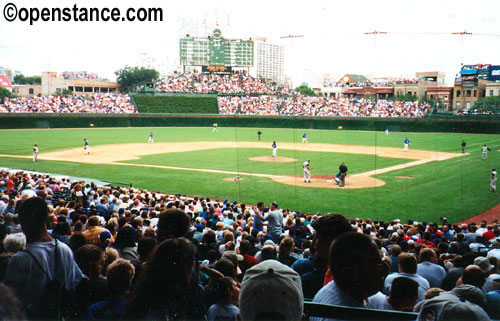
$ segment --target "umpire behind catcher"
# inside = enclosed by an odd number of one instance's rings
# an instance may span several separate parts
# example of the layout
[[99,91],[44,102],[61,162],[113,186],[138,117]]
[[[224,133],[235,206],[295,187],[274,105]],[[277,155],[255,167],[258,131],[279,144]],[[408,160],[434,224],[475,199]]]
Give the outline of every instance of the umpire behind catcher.
[[346,174],[348,170],[347,166],[346,166],[343,161],[339,167],[340,176],[339,177],[340,180],[339,185],[340,187],[344,187],[345,185],[345,180]]

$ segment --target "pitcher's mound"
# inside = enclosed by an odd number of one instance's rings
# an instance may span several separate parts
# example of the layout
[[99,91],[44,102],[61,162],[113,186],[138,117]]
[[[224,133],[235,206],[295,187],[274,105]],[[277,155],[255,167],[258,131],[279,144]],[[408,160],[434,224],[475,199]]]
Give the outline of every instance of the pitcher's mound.
[[259,157],[253,157],[248,159],[252,161],[267,162],[286,163],[293,162],[297,161],[297,159],[285,157],[276,157],[266,156],[263,156]]

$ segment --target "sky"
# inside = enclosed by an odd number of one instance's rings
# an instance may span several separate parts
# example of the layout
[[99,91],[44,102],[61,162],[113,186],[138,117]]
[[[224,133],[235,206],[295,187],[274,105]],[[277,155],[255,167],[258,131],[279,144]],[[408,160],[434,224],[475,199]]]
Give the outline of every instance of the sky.
[[[179,64],[179,37],[187,33],[197,36],[205,36],[218,26],[226,38],[245,39],[253,37],[265,37],[271,42],[285,45],[285,74],[294,80],[294,86],[315,76],[327,73],[338,79],[346,73],[364,74],[373,77],[413,77],[417,71],[441,71],[446,73],[446,83],[451,85],[462,64],[488,63],[500,66],[500,0],[377,0],[338,1],[328,0],[294,1],[268,0],[243,1],[235,0],[194,0],[174,1],[144,0],[140,1],[50,0],[41,1],[13,0],[0,0],[0,12],[9,1],[19,8],[72,7],[74,3],[81,7],[118,7],[124,12],[128,7],[163,8],[163,22],[36,22],[32,25],[21,21],[8,22],[0,13],[0,66],[21,71],[24,75],[35,75],[45,71],[83,71],[94,72],[114,80],[114,72],[127,65],[137,65],[139,53],[147,53],[171,71]],[[452,35],[451,32],[469,31],[474,35]],[[303,38],[279,39],[287,35],[303,35]],[[374,30],[387,32],[387,34],[364,35]]]

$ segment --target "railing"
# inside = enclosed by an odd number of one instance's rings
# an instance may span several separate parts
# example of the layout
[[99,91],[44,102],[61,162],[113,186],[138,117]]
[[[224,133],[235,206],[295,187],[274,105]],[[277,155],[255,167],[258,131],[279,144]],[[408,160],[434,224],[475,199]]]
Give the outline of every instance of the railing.
[[404,321],[416,320],[419,314],[415,313],[409,312],[389,311],[362,308],[358,308],[343,306],[322,304],[310,302],[304,302],[304,312],[308,317],[312,317],[347,320],[371,320],[369,321],[382,320],[389,321],[393,320]]

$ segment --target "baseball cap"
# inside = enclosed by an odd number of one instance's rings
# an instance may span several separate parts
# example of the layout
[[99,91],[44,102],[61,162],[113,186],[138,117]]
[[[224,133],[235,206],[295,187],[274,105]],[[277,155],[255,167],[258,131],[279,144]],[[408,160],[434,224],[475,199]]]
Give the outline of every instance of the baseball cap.
[[479,288],[473,285],[467,284],[462,284],[454,288],[449,292],[462,299],[464,299],[470,302],[478,305],[484,308],[488,307],[485,295],[483,291]]
[[244,259],[244,257],[242,255],[238,254],[234,251],[225,251],[222,256],[224,258],[226,258],[232,261],[235,265],[236,266],[238,261],[243,261]]
[[258,264],[247,270],[243,279],[241,290],[239,298],[240,316],[243,321],[257,319],[275,319],[279,314],[279,319],[286,320],[301,320],[303,313],[303,295],[300,275],[289,267],[275,260],[267,260]]
[[470,320],[472,321],[489,320],[489,318],[485,311],[478,305],[459,298],[452,294],[445,292],[432,299],[424,301],[423,306],[420,312],[417,320],[453,321],[458,320]]
[[268,239],[264,242],[264,246],[268,245],[275,246],[275,244],[273,240],[272,239]]
[[112,236],[110,232],[106,230],[106,231],[101,232],[99,235],[100,242],[101,241],[103,241],[109,238],[112,238]]
[[494,267],[489,261],[490,260],[485,257],[478,257],[474,259],[474,264],[479,266],[480,267],[482,271],[486,273],[491,271]]

